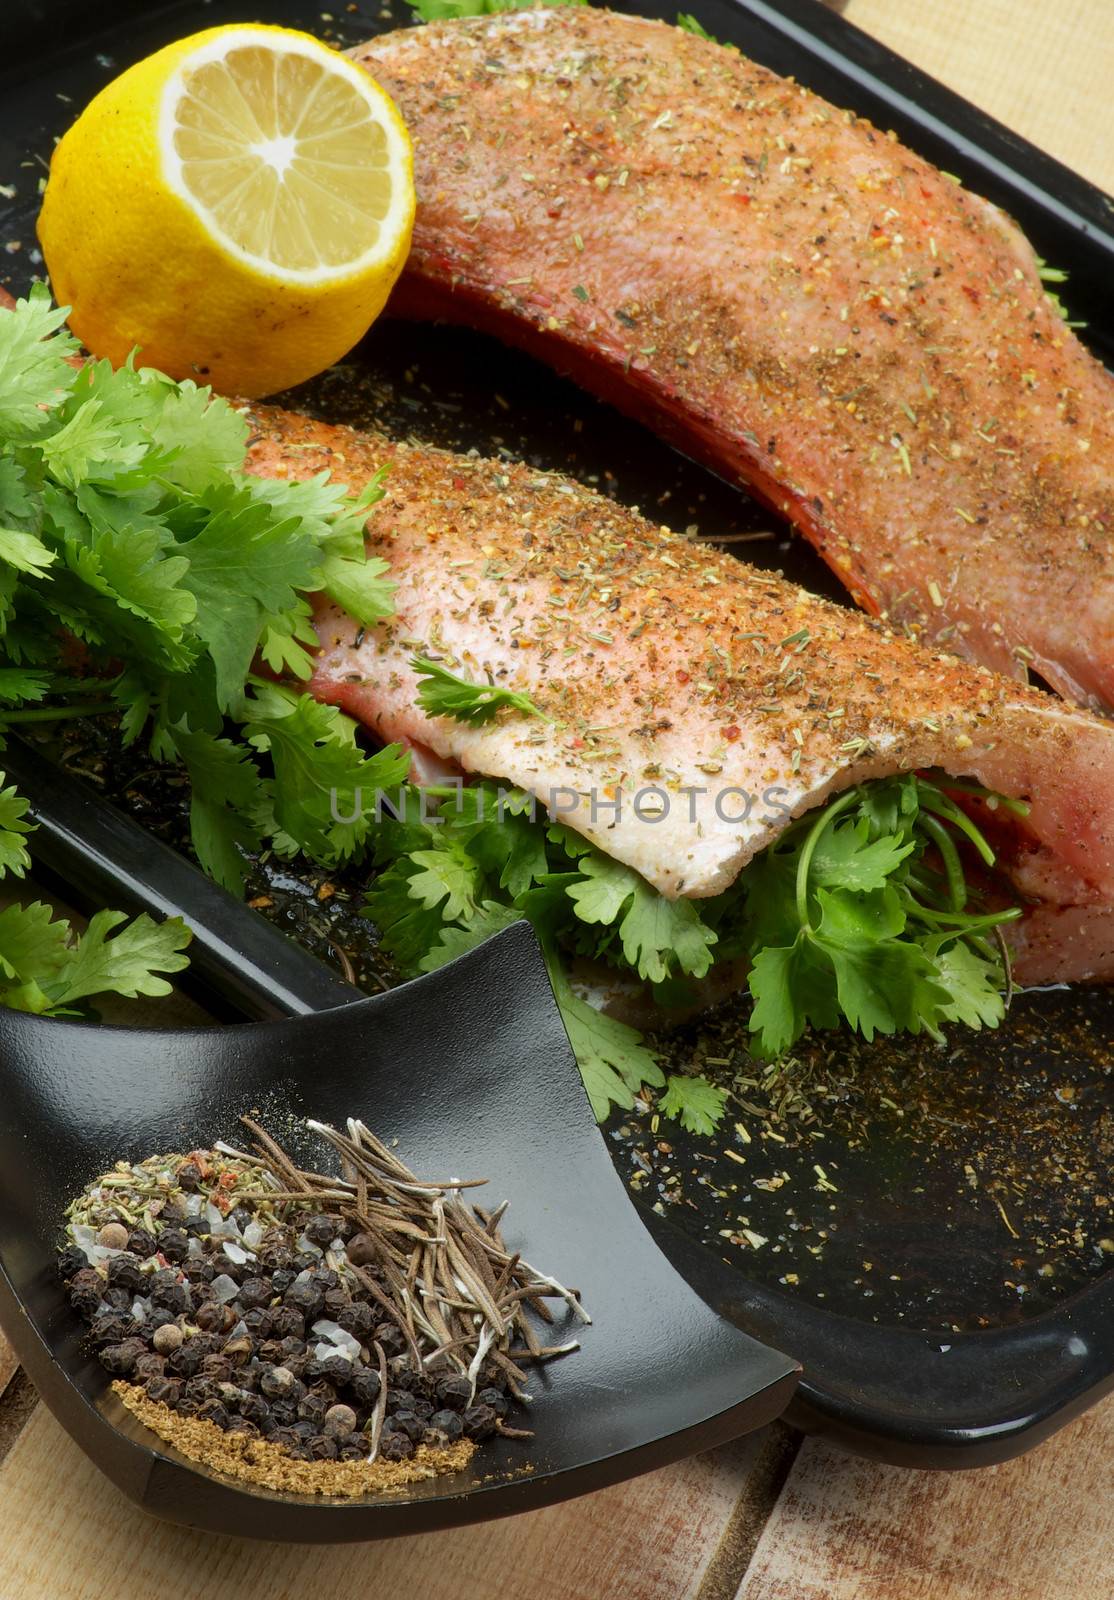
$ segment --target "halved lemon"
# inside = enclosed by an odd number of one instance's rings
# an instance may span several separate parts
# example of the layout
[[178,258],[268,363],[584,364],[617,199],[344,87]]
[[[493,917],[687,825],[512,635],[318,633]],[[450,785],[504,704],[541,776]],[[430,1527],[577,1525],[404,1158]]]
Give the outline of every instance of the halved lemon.
[[379,314],[406,259],[415,214],[410,140],[393,101],[364,71],[305,33],[254,24],[212,29],[171,45],[124,72],[93,100],[55,149],[39,221],[39,235],[56,300],[71,307],[70,325],[92,352],[120,364],[138,346],[142,363],[246,397],[271,393],[320,372],[350,350]]

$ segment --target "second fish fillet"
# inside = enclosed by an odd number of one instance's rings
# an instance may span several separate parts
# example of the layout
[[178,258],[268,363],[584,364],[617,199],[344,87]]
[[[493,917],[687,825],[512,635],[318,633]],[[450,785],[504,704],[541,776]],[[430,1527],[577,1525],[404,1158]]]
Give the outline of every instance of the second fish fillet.
[[810,539],[858,601],[896,627],[1019,678],[1032,668],[1066,697],[1099,707],[1114,707],[1114,381],[1068,329],[1046,296],[1031,249],[1006,217],[881,131],[729,49],[658,22],[574,6],[452,21],[385,35],[352,52],[396,99],[415,141],[418,211],[413,252],[392,306],[397,312],[469,322],[531,350],[763,497]]
[[[254,408],[250,469],[265,477],[304,478],[324,469],[358,489],[387,464],[386,494],[369,521],[369,550],[387,561],[398,586],[393,619],[369,629],[329,604],[315,616],[321,648],[310,690],[358,718],[384,740],[400,739],[460,771],[501,779],[550,803],[556,793],[563,820],[670,898],[715,896],[797,816],[855,784],[894,773],[935,768],[1030,803],[1028,821],[1001,841],[999,860],[1027,914],[1012,932],[1022,982],[1114,977],[1114,725],[987,671],[909,642],[851,611],[668,531],[558,475],[383,439],[266,408]],[[466,678],[526,692],[549,720],[512,715],[476,727],[422,710],[413,659],[432,655]]]

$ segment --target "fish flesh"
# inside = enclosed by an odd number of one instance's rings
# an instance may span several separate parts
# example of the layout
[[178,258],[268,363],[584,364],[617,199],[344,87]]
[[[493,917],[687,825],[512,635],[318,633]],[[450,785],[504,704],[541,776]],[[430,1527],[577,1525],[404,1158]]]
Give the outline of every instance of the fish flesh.
[[[660,526],[563,476],[326,425],[279,409],[252,406],[248,470],[265,477],[302,479],[324,470],[357,489],[386,465],[385,495],[368,519],[368,553],[384,558],[397,585],[394,617],[368,629],[322,598],[314,615],[320,646],[310,692],[356,717],[383,740],[403,740],[429,759],[521,788],[670,898],[717,895],[796,817],[855,783],[903,771],[938,769],[1030,803],[1028,819],[1003,837],[1002,863],[1027,911],[1015,944],[1022,982],[1114,977],[1114,724],[1022,684],[904,638],[879,623]],[[528,694],[544,717],[505,713],[478,727],[425,712],[420,703],[414,657],[433,657],[461,676]]]
[[418,208],[412,255],[390,306],[395,313],[468,322],[536,353],[767,501],[814,544],[858,602],[894,627],[1023,680],[1031,669],[1067,698],[1098,707],[1114,707],[1114,381],[1065,324],[1047,297],[1031,247],[1003,213],[876,128],[727,48],[656,21],[573,6],[448,21],[384,35],[351,52],[394,97],[414,138]]

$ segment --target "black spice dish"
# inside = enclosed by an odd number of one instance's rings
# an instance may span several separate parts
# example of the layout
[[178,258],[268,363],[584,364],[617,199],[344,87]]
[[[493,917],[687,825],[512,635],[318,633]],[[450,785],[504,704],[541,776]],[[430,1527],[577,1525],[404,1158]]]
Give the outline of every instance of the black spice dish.
[[[136,1502],[160,1517],[210,1531],[269,1539],[339,1542],[417,1532],[522,1511],[603,1486],[757,1428],[783,1410],[796,1381],[797,1363],[743,1334],[709,1309],[660,1254],[631,1207],[595,1127],[531,931],[523,924],[415,986],[319,1015],[266,1024],[163,1033],[52,1021],[5,1011],[0,1024],[0,1319],[40,1393],[84,1450]],[[109,1165],[194,1143],[197,1129],[236,1142],[243,1108],[257,1107],[273,1131],[309,1116],[340,1126],[355,1112],[431,1172],[490,1176],[492,1194],[508,1201],[508,1242],[576,1288],[593,1318],[574,1357],[540,1368],[530,1383],[532,1440],[492,1439],[464,1471],[364,1500],[325,1500],[242,1485],[190,1464],[139,1426],[109,1389],[110,1377],[87,1345],[57,1273],[58,1222],[69,1200]]]
[[[954,1321],[983,1331],[951,1333],[931,1316],[874,1314],[846,1281],[831,1273],[811,1299],[778,1286],[790,1258],[737,1257],[733,1268],[693,1245],[693,1233],[717,1243],[713,1205],[692,1226],[691,1208],[677,1207],[673,1219],[647,1216],[672,1258],[709,1299],[749,1330],[803,1361],[806,1371],[789,1416],[804,1426],[831,1432],[858,1450],[921,1465],[974,1465],[1005,1458],[1038,1441],[1114,1383],[1114,1281],[1109,1270],[1078,1273],[1079,1292],[1050,1301],[1038,1316],[989,1308],[979,1235],[958,1233],[945,1196],[930,1187],[918,1204],[891,1199],[907,1175],[891,1165],[885,1181],[865,1182],[846,1203],[851,1225],[897,1252],[904,1237],[930,1262],[933,1234],[949,1258],[967,1256],[968,1274],[951,1274]],[[367,340],[359,368],[298,393],[297,405],[356,422],[370,402],[387,427],[489,454],[496,446],[544,465],[592,475],[627,502],[658,503],[664,519],[722,532],[769,525],[746,498],[524,360],[470,335],[384,326]],[[1069,273],[1068,301],[1096,352],[1109,358],[1114,349],[1107,290],[1114,261],[1111,203],[1098,191],[905,64],[812,0],[706,0],[693,9],[709,32],[865,114],[1014,214],[1041,253]],[[23,791],[38,800],[38,856],[95,903],[148,905],[180,910],[202,931],[199,975],[235,1015],[276,1016],[343,1004],[352,991],[250,913],[228,901],[170,852],[161,854],[96,802],[36,773],[36,763],[12,751],[7,764]],[[185,30],[188,7],[117,4],[107,22],[65,2],[51,7],[51,22],[66,21],[67,52],[54,53],[40,4],[16,0],[0,119],[0,177],[42,152],[71,115],[59,92],[79,104],[122,65]],[[1069,1038],[1067,996],[1034,997],[1027,1035],[1007,1026],[984,1058],[963,1063],[978,1078],[985,1121],[996,1119],[995,1076],[1054,1066],[1089,1067],[1087,1128],[1096,1185],[1106,1184],[1101,1108],[1110,1101],[1106,1063],[1114,1033],[1114,1000],[1097,990],[1079,1002],[1080,1025]],[[21,288],[33,272],[34,186],[22,182],[3,234],[23,248],[9,257],[11,286]],[[798,543],[747,546],[747,558],[781,567],[819,593],[834,590],[819,562]],[[335,25],[345,45],[408,20],[404,11],[384,22],[375,6],[344,14]],[[300,3],[267,5],[267,18],[319,29],[319,17]],[[206,13],[213,23],[242,18],[243,8],[219,0]],[[1070,1184],[1059,1195],[1061,1221],[1074,1209]],[[491,389],[512,397],[510,412],[490,406]],[[642,4],[626,8],[673,19],[669,7]],[[410,987],[394,1000],[401,1011],[423,991]],[[886,1155],[900,1164],[900,1145]]]

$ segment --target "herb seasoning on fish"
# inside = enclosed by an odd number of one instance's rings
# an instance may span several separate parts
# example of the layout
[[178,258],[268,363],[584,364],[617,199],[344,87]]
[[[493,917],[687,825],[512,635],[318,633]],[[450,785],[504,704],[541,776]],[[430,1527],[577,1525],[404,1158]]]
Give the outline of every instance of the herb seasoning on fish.
[[350,1119],[345,1132],[309,1122],[339,1158],[342,1177],[305,1170],[252,1118],[243,1117],[254,1147],[246,1153],[228,1145],[120,1163],[90,1184],[70,1206],[58,1270],[123,1403],[163,1438],[214,1469],[279,1489],[353,1497],[461,1469],[485,1438],[533,1436],[508,1420],[513,1405],[528,1403],[523,1366],[578,1349],[576,1338],[540,1339],[527,1313],[555,1322],[546,1300],[560,1300],[567,1318],[589,1322],[577,1296],[506,1248],[500,1229],[503,1206],[490,1213],[463,1201],[471,1181],[422,1182],[361,1122]]

